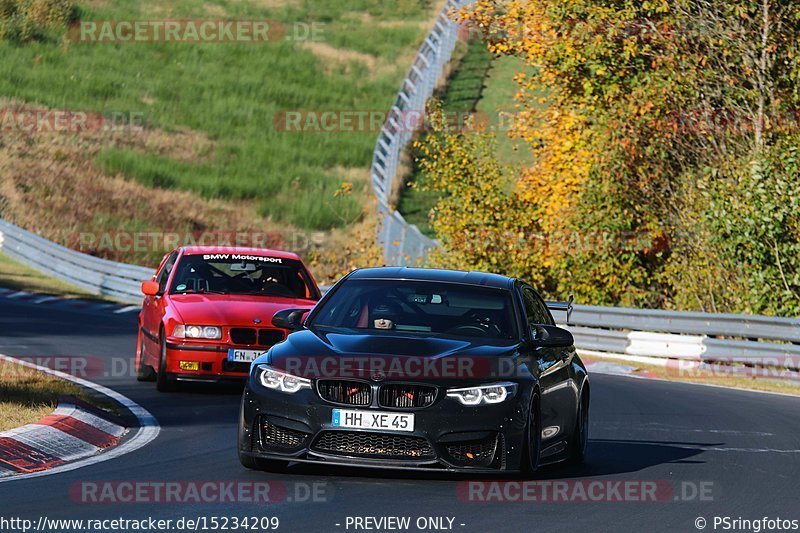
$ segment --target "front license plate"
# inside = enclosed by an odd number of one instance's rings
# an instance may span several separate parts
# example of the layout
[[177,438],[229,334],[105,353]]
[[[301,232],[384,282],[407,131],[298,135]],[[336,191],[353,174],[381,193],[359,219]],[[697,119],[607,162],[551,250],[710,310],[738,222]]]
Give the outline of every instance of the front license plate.
[[332,415],[332,426],[346,428],[369,429],[378,429],[394,431],[406,431],[410,432],[414,430],[414,419],[415,415],[411,413],[391,413],[393,412],[334,409]]
[[228,349],[228,360],[232,362],[242,362],[249,363],[253,361],[258,357],[264,353],[264,350],[250,350],[232,349]]

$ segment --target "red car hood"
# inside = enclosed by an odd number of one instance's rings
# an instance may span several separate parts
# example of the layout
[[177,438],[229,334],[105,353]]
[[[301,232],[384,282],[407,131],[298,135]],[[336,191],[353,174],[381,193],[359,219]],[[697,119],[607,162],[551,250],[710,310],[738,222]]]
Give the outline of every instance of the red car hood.
[[270,326],[272,318],[276,312],[289,308],[311,308],[317,303],[311,300],[240,295],[201,294],[170,295],[170,303],[184,324],[220,326],[252,326],[256,324],[254,320],[259,319],[261,326]]

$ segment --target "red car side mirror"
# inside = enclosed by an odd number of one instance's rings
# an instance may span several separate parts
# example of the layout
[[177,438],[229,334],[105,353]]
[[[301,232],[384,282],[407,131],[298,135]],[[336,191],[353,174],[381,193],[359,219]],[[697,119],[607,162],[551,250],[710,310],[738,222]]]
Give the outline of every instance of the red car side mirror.
[[159,284],[154,281],[144,281],[141,286],[142,294],[149,296],[156,296],[159,292]]

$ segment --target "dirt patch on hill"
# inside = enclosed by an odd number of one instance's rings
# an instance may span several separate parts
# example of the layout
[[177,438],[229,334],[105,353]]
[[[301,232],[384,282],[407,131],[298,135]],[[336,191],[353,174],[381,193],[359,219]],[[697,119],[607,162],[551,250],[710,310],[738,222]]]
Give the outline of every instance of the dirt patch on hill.
[[[29,129],[24,117],[53,110],[8,99],[0,100],[0,217],[52,241],[92,255],[126,263],[155,266],[177,237],[190,245],[195,238],[199,244],[239,244],[295,250],[313,265],[318,282],[328,283],[355,267],[380,264],[380,252],[375,244],[375,206],[367,205],[363,218],[333,232],[305,232],[259,217],[255,203],[205,199],[192,192],[151,188],[119,175],[105,175],[95,163],[96,155],[103,149],[116,148],[138,150],[188,162],[214,159],[215,145],[204,134],[189,130],[170,132],[136,126],[106,129],[95,125],[80,131],[47,127],[58,122],[52,116]],[[359,194],[369,204],[369,169],[337,167],[331,170],[353,185],[351,194]]]
[[[0,118],[5,117],[3,133],[0,143],[0,216],[46,238],[75,248],[78,242],[91,243],[86,233],[107,234],[155,232],[176,232],[186,235],[217,231],[268,236],[268,245],[283,245],[281,234],[287,230],[256,215],[255,206],[205,199],[191,192],[153,189],[119,175],[106,176],[93,164],[97,153],[108,147],[139,150],[187,162],[197,162],[214,156],[214,144],[201,133],[186,130],[170,132],[133,126],[108,129],[96,126],[80,131],[47,127],[59,119],[46,119],[34,128],[25,127],[25,117],[46,112],[45,108],[8,100],[0,100]],[[82,250],[113,260],[152,264],[163,255],[163,250],[128,249],[123,245]]]

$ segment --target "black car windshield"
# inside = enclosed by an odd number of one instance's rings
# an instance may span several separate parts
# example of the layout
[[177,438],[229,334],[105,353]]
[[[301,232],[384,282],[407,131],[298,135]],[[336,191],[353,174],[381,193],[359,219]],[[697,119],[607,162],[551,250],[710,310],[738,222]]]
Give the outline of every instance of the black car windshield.
[[316,299],[316,292],[305,270],[299,261],[265,255],[219,254],[184,255],[175,267],[176,271],[170,290],[170,294],[201,293],[210,293],[248,295],[293,298],[309,298]]
[[407,280],[347,280],[315,312],[310,327],[331,327],[340,330],[350,330],[354,333],[391,331],[422,335],[439,334],[461,337],[510,340],[517,337],[517,328],[510,290],[460,284]]

